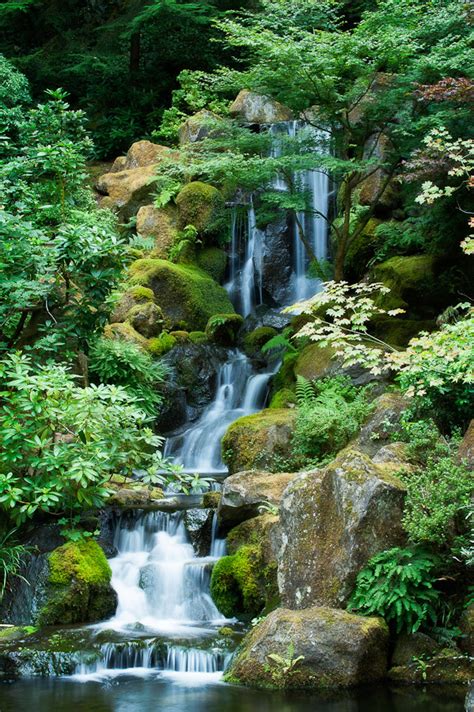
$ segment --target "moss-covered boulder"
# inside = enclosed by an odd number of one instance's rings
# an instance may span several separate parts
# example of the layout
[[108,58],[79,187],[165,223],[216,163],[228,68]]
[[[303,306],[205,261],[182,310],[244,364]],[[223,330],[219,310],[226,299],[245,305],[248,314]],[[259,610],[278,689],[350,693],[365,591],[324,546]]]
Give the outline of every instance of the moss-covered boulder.
[[274,409],[289,408],[296,406],[297,401],[295,393],[292,389],[288,388],[282,388],[273,394],[268,408]]
[[272,612],[248,634],[225,676],[226,680],[257,688],[306,688],[345,687],[373,682],[383,678],[387,670],[388,630],[382,619],[370,617],[364,618],[340,610],[324,607],[312,607],[301,611],[295,611],[279,608]]
[[104,331],[104,338],[130,342],[147,351],[147,339],[142,335],[128,322],[124,322],[122,323],[112,323],[105,326]]
[[403,348],[407,346],[408,342],[422,331],[432,332],[436,327],[436,322],[432,319],[389,318],[391,317],[383,318],[382,317],[373,321],[372,330],[375,336],[383,341],[396,348]]
[[176,338],[173,334],[166,332],[162,332],[159,337],[150,338],[145,345],[146,350],[153,356],[159,357],[165,355],[175,347],[178,342]]
[[194,143],[215,134],[213,127],[216,121],[222,120],[218,115],[206,109],[202,110],[187,118],[179,128],[178,133],[180,146],[189,143]]
[[207,273],[218,283],[222,283],[225,273],[227,262],[227,254],[223,249],[212,246],[202,248],[197,254],[196,260],[199,267]]
[[293,409],[266,409],[256,414],[242,417],[233,423],[228,429],[222,441],[223,458],[231,473],[260,468],[273,473],[291,465],[291,440],[296,415]]
[[208,338],[205,332],[203,331],[191,331],[193,332],[189,332],[189,339],[192,343],[197,344],[203,344],[208,342]]
[[376,218],[371,218],[367,223],[355,240],[352,241],[346,253],[345,264],[346,272],[356,280],[360,279],[367,272],[367,266],[374,254],[377,244],[380,240],[376,233],[377,227],[383,222]]
[[372,412],[363,425],[358,436],[354,442],[354,446],[371,456],[375,454],[382,447],[390,443],[393,439],[401,430],[401,416],[410,405],[409,401],[400,391],[389,391],[376,398],[373,404],[374,408]]
[[254,357],[259,353],[264,345],[278,333],[276,329],[266,326],[261,326],[246,334],[243,341],[244,350],[249,356]]
[[284,606],[299,609],[314,605],[344,606],[352,593],[357,574],[375,553],[404,544],[405,536],[401,522],[406,487],[392,474],[392,468],[386,465],[374,464],[367,455],[349,447],[340,453],[334,461],[322,469],[301,473],[292,480],[285,492],[280,507],[282,545],[279,555],[279,586]]
[[87,540],[78,542],[69,542],[51,552],[48,558],[49,572],[46,601],[39,612],[38,621],[39,625],[49,625],[83,623],[100,621],[114,614],[117,602],[117,595],[110,585],[111,577],[111,570],[104,553],[95,540]]
[[392,667],[388,672],[388,676],[394,683],[411,684],[467,684],[474,678],[474,659],[453,649],[444,649],[438,654],[431,656],[426,656],[421,659],[417,658],[406,664]]
[[313,380],[330,375],[335,370],[334,351],[331,347],[323,347],[315,343],[310,343],[302,349],[302,351],[298,354],[297,359],[294,365],[294,373],[309,380]]
[[222,346],[232,346],[236,343],[238,334],[244,321],[242,315],[235,314],[216,314],[210,318],[206,326],[205,332],[208,339]]
[[152,290],[146,287],[136,286],[128,289],[123,293],[119,295],[110,318],[110,323],[118,323],[126,321],[128,314],[133,307],[150,303],[154,303],[155,298]]
[[211,593],[218,608],[228,617],[248,615],[256,616],[263,608],[268,611],[276,607],[279,601],[277,578],[277,562],[276,557],[278,542],[277,530],[278,526],[278,517],[268,513],[253,518],[242,523],[230,531],[227,537],[227,547],[229,554],[215,565],[211,580]]
[[423,633],[417,632],[412,634],[405,633],[401,634],[397,637],[391,658],[391,666],[394,667],[402,666],[411,664],[415,658],[420,658],[424,659],[432,657],[440,651],[440,646],[433,638]]
[[178,228],[183,229],[189,225],[193,225],[201,235],[213,235],[218,231],[222,224],[225,212],[225,201],[223,195],[218,189],[211,185],[200,181],[194,181],[184,186],[176,198],[176,203],[178,210]]
[[391,290],[390,294],[384,295],[380,300],[383,307],[387,309],[400,308],[408,310],[411,304],[416,313],[423,313],[423,308],[427,306],[427,294],[434,296],[433,292],[435,281],[435,258],[431,255],[426,255],[395,256],[375,266],[372,271],[373,282],[381,282]]
[[138,333],[148,339],[159,335],[162,331],[164,322],[162,310],[155,303],[150,301],[144,304],[137,305],[131,308],[127,315],[127,320]]
[[154,247],[152,251],[152,257],[167,259],[170,249],[174,243],[178,234],[177,225],[177,210],[172,206],[167,206],[164,208],[157,208],[152,204],[140,207],[136,217],[136,228],[137,232],[141,237],[148,238],[152,238],[154,242]]
[[284,491],[290,480],[294,477],[294,473],[278,473],[274,474],[263,471],[248,471],[238,473],[227,478],[224,482],[218,512],[219,523],[222,528],[228,529],[246,520],[259,515],[261,506],[269,506],[278,508]]
[[234,309],[224,288],[214,282],[210,276],[197,267],[189,265],[177,265],[163,260],[150,258],[137,260],[130,267],[131,283],[151,288],[171,330],[185,328],[189,331],[204,329],[210,317],[216,314],[234,314]]

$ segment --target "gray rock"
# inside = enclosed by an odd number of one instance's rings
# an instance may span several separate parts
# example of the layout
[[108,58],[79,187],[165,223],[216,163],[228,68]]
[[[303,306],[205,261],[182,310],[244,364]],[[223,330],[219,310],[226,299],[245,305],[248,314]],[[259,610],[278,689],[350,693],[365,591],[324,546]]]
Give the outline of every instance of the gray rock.
[[[305,688],[342,687],[372,682],[384,677],[387,667],[388,629],[383,620],[378,618],[363,618],[340,610],[323,607],[314,607],[299,611],[285,609],[276,609],[252,630],[245,639],[227,674],[226,678],[254,687]],[[286,660],[303,658],[288,671],[284,671],[283,667],[268,657],[275,654]]]
[[391,661],[392,666],[398,666],[407,665],[413,662],[413,658],[425,656],[431,657],[441,650],[439,644],[429,636],[422,633],[418,632],[413,634],[400,634],[397,638]]
[[280,511],[282,543],[279,555],[278,581],[283,605],[298,609],[314,605],[345,606],[352,592],[357,574],[372,556],[381,551],[403,544],[405,537],[401,523],[405,490],[404,486],[392,473],[392,465],[375,465],[368,456],[354,449],[348,448],[325,468],[301,474],[291,481],[283,496]]
[[372,456],[379,451],[381,447],[389,444],[394,435],[400,432],[400,419],[403,412],[408,408],[409,404],[407,400],[401,393],[393,392],[387,392],[378,397],[374,403],[375,409],[362,427],[359,435],[354,444],[358,448],[364,452]]
[[278,122],[287,121],[293,118],[291,110],[271,98],[243,89],[239,93],[235,100],[230,107],[229,112],[234,118],[239,118],[244,124],[270,124]]
[[288,285],[291,273],[290,237],[286,219],[281,220],[281,221],[269,224],[265,229],[265,237],[263,243],[262,266],[262,283],[265,292],[275,304],[288,304]]
[[198,556],[207,556],[210,551],[212,532],[212,522],[214,514],[213,510],[209,509],[202,509],[196,508],[186,510],[184,516],[184,523],[194,548]]
[[224,529],[229,529],[246,520],[259,515],[259,506],[269,504],[278,507],[285,489],[289,482],[295,475],[291,473],[283,473],[273,474],[261,471],[248,471],[238,473],[227,478],[224,483],[221,498],[218,509],[219,526]]

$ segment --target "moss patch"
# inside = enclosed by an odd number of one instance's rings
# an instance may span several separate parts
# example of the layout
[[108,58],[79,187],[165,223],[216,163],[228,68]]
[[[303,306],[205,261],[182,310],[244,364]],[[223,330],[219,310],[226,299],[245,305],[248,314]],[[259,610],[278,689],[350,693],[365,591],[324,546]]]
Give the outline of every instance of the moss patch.
[[134,262],[130,267],[131,281],[135,284],[151,288],[155,294],[156,300],[163,312],[169,328],[185,328],[189,331],[204,329],[210,317],[216,314],[234,314],[234,309],[224,288],[219,285],[206,273],[197,267],[181,264],[177,265],[164,260],[152,259],[144,259]]
[[263,346],[272,338],[278,334],[277,330],[271,327],[262,326],[254,330],[245,336],[244,341],[244,350],[249,356],[253,356],[260,352]]
[[198,266],[212,277],[216,282],[220,283],[223,281],[225,273],[227,261],[227,256],[224,250],[216,247],[206,247],[199,252],[197,256],[197,262]]
[[189,225],[193,225],[197,229],[199,233],[204,235],[215,234],[221,226],[224,217],[225,207],[225,202],[222,194],[218,189],[211,185],[200,181],[194,181],[183,187],[176,199],[176,204],[178,208],[178,228],[183,229]]
[[282,388],[273,395],[270,402],[269,407],[271,409],[276,409],[287,408],[296,405],[297,399],[294,391],[288,388]]
[[264,605],[264,599],[261,593],[259,583],[259,569],[261,558],[258,546],[254,545],[242,546],[235,554],[221,558],[214,566],[211,579],[211,595],[218,609],[227,617],[251,615],[257,615],[262,609]]
[[98,621],[114,613],[116,602],[116,595],[110,585],[111,570],[104,553],[95,540],[77,542],[70,542],[54,550],[49,556],[49,573],[46,602],[39,612],[38,621],[41,625],[68,624]]
[[177,344],[177,340],[175,336],[169,333],[163,333],[158,337],[152,338],[147,340],[146,348],[149,353],[154,356],[161,356],[167,353]]
[[238,333],[243,323],[243,317],[238,314],[216,314],[210,318],[206,326],[205,334],[208,338],[218,344],[224,346],[233,346],[236,342]]

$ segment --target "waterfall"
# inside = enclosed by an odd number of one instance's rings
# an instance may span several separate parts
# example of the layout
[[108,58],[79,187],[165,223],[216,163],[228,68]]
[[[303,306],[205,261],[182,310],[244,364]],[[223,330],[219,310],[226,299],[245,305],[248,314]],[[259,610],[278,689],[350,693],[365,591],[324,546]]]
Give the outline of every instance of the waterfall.
[[210,474],[226,473],[226,469],[221,457],[221,440],[230,424],[240,417],[257,412],[264,407],[269,381],[273,373],[253,374],[249,359],[239,351],[230,352],[229,360],[221,366],[217,375],[217,387],[215,397],[196,423],[191,425],[182,433],[168,438],[165,447],[164,455],[175,463],[182,465],[186,471]]
[[112,630],[116,634],[145,638],[103,643],[95,659],[84,661],[77,666],[75,678],[86,680],[128,674],[141,675],[170,673],[222,673],[230,658],[230,654],[219,649],[209,649],[167,642],[163,637],[197,640],[208,637],[218,626],[229,623],[218,610],[210,597],[209,588],[211,569],[217,558],[225,553],[225,542],[217,538],[217,519],[214,523],[210,557],[197,557],[187,535],[182,513],[143,512],[132,518],[122,514],[115,527],[114,543],[119,553],[109,561],[112,571],[112,584],[118,595],[117,611],[113,618],[94,627],[101,633]]
[[229,280],[225,286],[238,312],[247,317],[255,312],[255,308],[263,303],[263,274],[262,269],[264,232],[258,229],[252,195],[247,207],[245,225],[239,215],[237,209],[232,209],[231,228],[231,240],[229,260]]

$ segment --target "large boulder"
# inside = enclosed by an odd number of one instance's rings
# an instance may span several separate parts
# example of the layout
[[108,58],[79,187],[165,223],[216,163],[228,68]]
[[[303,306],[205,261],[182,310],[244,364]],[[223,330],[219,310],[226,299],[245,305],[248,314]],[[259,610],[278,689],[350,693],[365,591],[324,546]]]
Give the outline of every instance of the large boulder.
[[44,603],[39,611],[37,621],[41,625],[71,624],[97,622],[114,614],[117,603],[117,594],[111,586],[111,570],[104,553],[98,544],[93,539],[77,542],[69,542],[54,550],[48,557],[49,572]]
[[154,302],[148,302],[145,304],[140,304],[131,308],[127,315],[127,319],[136,331],[147,339],[158,336],[161,332],[163,328],[163,314],[161,309]]
[[396,683],[407,684],[458,684],[463,685],[469,683],[474,677],[474,659],[457,651],[449,648],[443,650],[438,654],[426,659],[415,658],[408,664],[391,667],[387,676]]
[[357,448],[372,456],[383,447],[390,444],[394,436],[401,431],[400,419],[403,413],[408,408],[410,404],[406,397],[400,392],[394,391],[384,393],[374,400],[374,404],[375,408],[362,427],[360,432],[354,444]]
[[229,109],[230,115],[241,120],[245,124],[269,124],[291,120],[293,117],[291,110],[278,102],[270,98],[245,89],[241,90]]
[[429,306],[425,304],[427,291],[434,298],[433,288],[434,286],[436,261],[434,256],[427,254],[423,255],[395,256],[373,267],[372,275],[375,282],[381,282],[392,291],[381,298],[382,307],[389,309],[396,308],[408,309],[411,304],[417,314],[423,312],[423,307]]
[[223,458],[231,474],[237,472],[259,468],[274,472],[288,466],[291,462],[291,441],[296,415],[293,409],[266,409],[258,413],[240,418],[229,427],[222,441]]
[[155,188],[153,180],[157,165],[173,153],[169,148],[146,141],[140,141],[133,144],[125,157],[119,157],[112,167],[111,171],[99,177],[96,183],[96,189],[102,196],[101,205],[116,211],[121,219],[125,221],[130,220],[137,212],[140,206],[150,203]]
[[287,304],[290,297],[289,292],[289,283],[291,275],[291,241],[286,219],[271,223],[265,227],[265,236],[263,242],[261,273],[262,282],[265,293],[275,305]]
[[144,305],[150,303],[154,303],[155,299],[153,291],[145,287],[137,286],[128,289],[119,295],[110,318],[110,323],[115,323],[126,322],[128,314],[132,308],[138,305]]
[[137,222],[136,226],[137,232],[141,237],[154,239],[153,257],[167,258],[170,250],[177,236],[177,219],[176,210],[169,206],[162,208],[157,208],[151,204],[140,207],[137,214]]
[[278,604],[277,569],[276,561],[278,517],[271,514],[263,514],[242,523],[229,532],[227,540],[228,555],[221,558],[213,568],[210,591],[214,601],[221,612],[228,617],[259,614],[263,608],[268,609],[273,608]]
[[[370,173],[360,185],[360,193],[359,198],[361,205],[371,205],[377,200],[377,210],[381,212],[388,211],[397,207],[400,197],[400,192],[397,184],[395,180],[390,180],[386,183],[388,176],[387,172],[381,168]],[[378,131],[369,137],[364,146],[364,158],[369,159],[377,160],[381,163],[385,162],[393,148],[392,144],[387,135]],[[385,183],[387,185],[380,196],[380,192],[383,188]]]
[[375,376],[368,370],[359,365],[355,365],[347,368],[343,367],[340,359],[335,358],[335,352],[331,346],[324,347],[316,343],[309,343],[303,348],[295,358],[293,366],[293,377],[299,375],[309,380],[313,380],[321,378],[342,375],[349,377],[354,385],[360,386],[380,380],[380,376]]
[[193,225],[201,235],[215,234],[221,228],[224,215],[225,205],[225,200],[220,190],[209,184],[199,181],[194,181],[185,185],[176,197],[176,203],[178,210],[178,228],[183,229],[189,225]]
[[221,528],[228,529],[259,514],[259,508],[263,505],[279,506],[284,490],[294,475],[293,473],[283,473],[273,474],[262,471],[249,471],[247,472],[240,472],[227,478],[223,484],[222,495],[218,509],[219,524]]
[[278,582],[283,604],[291,608],[299,609],[314,605],[344,606],[352,593],[357,575],[372,556],[381,551],[403,544],[405,537],[401,523],[405,491],[404,485],[392,474],[392,467],[373,463],[367,455],[349,447],[340,453],[336,459],[323,469],[302,473],[292,480],[285,492],[280,507],[282,542],[279,558]]
[[179,128],[178,133],[180,145],[197,142],[215,134],[215,130],[212,125],[219,120],[219,116],[206,109],[202,110],[191,116],[186,119]]
[[214,282],[210,276],[198,268],[190,265],[177,265],[164,260],[150,258],[137,260],[130,267],[131,283],[151,288],[155,296],[156,301],[161,308],[170,329],[203,330],[211,316],[215,314],[234,314],[234,309],[224,288]]
[[[388,629],[381,619],[372,617],[364,618],[340,610],[323,607],[312,607],[301,611],[296,611],[280,608],[271,613],[249,633],[226,674],[226,679],[253,687],[304,688],[345,687],[373,682],[383,678],[387,670]],[[290,664],[301,656],[300,661]]]

